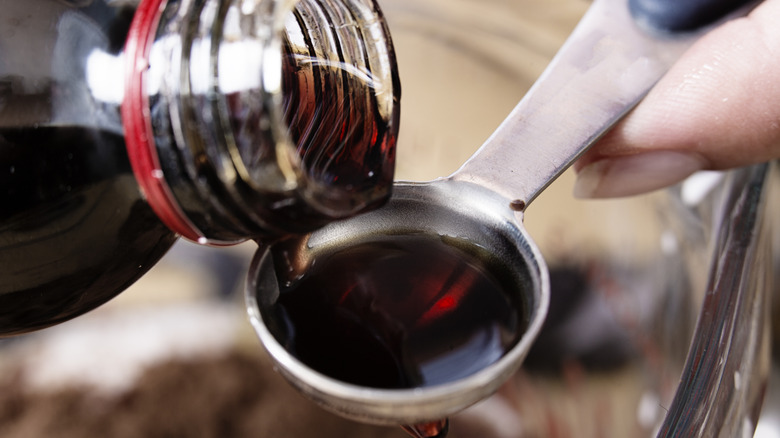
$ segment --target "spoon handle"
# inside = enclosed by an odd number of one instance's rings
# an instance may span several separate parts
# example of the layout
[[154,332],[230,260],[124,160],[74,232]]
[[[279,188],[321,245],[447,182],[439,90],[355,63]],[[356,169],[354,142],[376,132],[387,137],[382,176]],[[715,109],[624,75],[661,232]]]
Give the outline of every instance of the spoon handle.
[[[595,141],[638,102],[689,46],[707,30],[709,25],[696,31],[673,32],[665,26],[676,13],[688,14],[691,10],[680,5],[688,3],[702,3],[723,4],[723,0],[595,0],[562,48],[526,95],[479,150],[457,171],[449,178],[473,182],[491,189],[511,200],[515,209],[523,209]],[[742,15],[748,11],[745,0],[724,0],[737,10],[729,15]],[[666,14],[652,15],[642,12],[649,1],[655,1]]]

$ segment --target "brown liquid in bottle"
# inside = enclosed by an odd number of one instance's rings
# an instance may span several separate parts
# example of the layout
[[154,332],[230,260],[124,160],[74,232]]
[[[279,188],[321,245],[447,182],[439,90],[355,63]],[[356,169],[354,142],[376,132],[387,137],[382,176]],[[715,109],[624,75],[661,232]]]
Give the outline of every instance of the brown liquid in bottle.
[[[25,333],[68,320],[103,304],[129,286],[157,262],[177,238],[149,205],[149,192],[142,194],[129,162],[127,146],[128,118],[120,116],[120,105],[130,99],[117,62],[125,57],[128,33],[141,2],[101,0],[77,1],[43,0],[32,3],[0,0],[4,10],[0,18],[0,219],[0,337]],[[224,156],[217,160],[218,169],[201,153],[231,134],[248,168],[262,160],[270,148],[259,141],[263,111],[242,87],[221,97],[211,87],[201,95],[189,89],[186,99],[178,99],[173,90],[158,88],[149,98],[149,115],[163,177],[178,209],[209,239],[228,242],[254,237],[309,231],[347,213],[353,214],[386,200],[393,180],[393,155],[398,111],[395,106],[380,115],[374,82],[358,82],[347,75],[351,64],[342,56],[323,66],[314,52],[309,59],[286,56],[282,68],[282,96],[291,138],[296,142],[308,179],[330,198],[318,201],[329,209],[316,209],[285,190],[279,192],[259,190],[248,177],[220,179]],[[171,109],[160,97],[170,97],[181,112],[182,143],[176,140],[169,117]],[[335,14],[328,5],[317,0],[297,2],[296,17],[303,16],[298,8],[317,7]],[[169,2],[161,19],[177,20],[180,2]],[[314,24],[302,21],[297,32],[320,30]],[[216,123],[222,120],[222,97],[229,113],[230,124]],[[173,35],[183,26],[178,24],[159,28],[161,41],[163,29]],[[397,77],[391,74],[390,96],[397,98]],[[312,89],[298,85],[316,74],[317,82]],[[205,32],[211,22],[196,26],[196,13],[189,24]],[[353,38],[340,38],[343,48],[350,45]],[[192,8],[203,8],[204,2],[190,2]],[[325,30],[332,34],[342,27],[333,25]],[[290,56],[293,49],[289,43],[282,52]],[[312,44],[303,44],[295,50],[308,50]],[[185,139],[197,139],[192,150]],[[146,172],[158,182],[159,172]],[[328,91],[347,90],[336,97]],[[377,75],[378,69],[358,69]],[[196,114],[208,122],[195,123]],[[371,47],[372,41],[354,37]],[[203,14],[202,20],[211,19],[213,14]],[[385,71],[394,72],[393,61]],[[144,75],[154,71],[150,63]]]
[[[371,50],[373,42],[354,35],[344,30],[354,28],[361,20],[349,14],[340,16],[344,11],[319,10],[318,14],[328,15],[333,22],[327,32],[338,42],[323,54],[317,54],[314,48],[317,44],[300,44],[319,34],[321,27],[311,22],[313,10],[308,5],[298,3],[286,28],[282,74],[284,119],[301,160],[302,171],[311,183],[328,188],[318,193],[318,201],[326,205],[346,206],[367,203],[377,205],[386,201],[393,181],[395,166],[395,148],[399,119],[400,84],[396,74],[391,74],[383,68],[381,59],[373,59]],[[388,58],[394,67],[394,56],[391,52]]]

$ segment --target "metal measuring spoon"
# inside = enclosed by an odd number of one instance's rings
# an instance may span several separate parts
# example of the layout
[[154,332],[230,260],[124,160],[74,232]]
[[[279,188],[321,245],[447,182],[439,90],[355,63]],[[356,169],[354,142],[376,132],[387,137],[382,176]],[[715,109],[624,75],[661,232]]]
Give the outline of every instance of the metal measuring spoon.
[[[530,202],[598,138],[638,102],[684,51],[719,19],[744,14],[749,8],[746,1],[676,0],[596,0],[536,84],[476,154],[451,176],[424,183],[396,183],[391,201],[381,209],[324,228],[285,245],[298,251],[289,255],[304,276],[308,261],[316,255],[340,249],[384,235],[425,234],[457,239],[484,248],[511,270],[517,299],[528,309],[526,331],[500,359],[472,374],[452,382],[409,389],[380,389],[345,383],[311,369],[296,358],[268,327],[279,322],[266,320],[280,297],[280,283],[272,254],[274,245],[261,247],[252,264],[246,295],[251,321],[279,371],[309,398],[337,413],[356,420],[387,424],[416,424],[444,418],[490,395],[519,367],[541,327],[549,301],[548,271],[541,254],[522,226],[523,213]],[[717,9],[717,16],[704,14]]]

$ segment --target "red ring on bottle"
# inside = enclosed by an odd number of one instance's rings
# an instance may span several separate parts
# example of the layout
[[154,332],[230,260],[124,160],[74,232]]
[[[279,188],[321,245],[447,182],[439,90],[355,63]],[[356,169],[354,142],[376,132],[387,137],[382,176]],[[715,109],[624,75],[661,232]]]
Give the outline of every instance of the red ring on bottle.
[[202,236],[180,209],[170,189],[164,179],[159,159],[153,139],[148,100],[144,87],[144,79],[149,67],[149,54],[152,43],[152,38],[167,0],[141,0],[130,27],[125,47],[125,62],[124,97],[121,106],[121,114],[125,131],[126,148],[135,177],[154,212],[170,229],[188,239],[198,241]]

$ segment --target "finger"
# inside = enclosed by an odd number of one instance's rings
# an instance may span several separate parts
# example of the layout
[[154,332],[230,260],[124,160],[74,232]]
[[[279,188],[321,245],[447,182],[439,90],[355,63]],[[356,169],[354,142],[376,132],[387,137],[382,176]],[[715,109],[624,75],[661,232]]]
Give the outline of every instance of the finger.
[[758,6],[749,16],[726,23],[701,39],[682,57],[639,105],[575,164],[579,174],[574,194],[581,197],[609,197],[633,195],[669,186],[702,169],[725,169],[757,163],[780,157],[780,24],[780,0],[768,0]]

